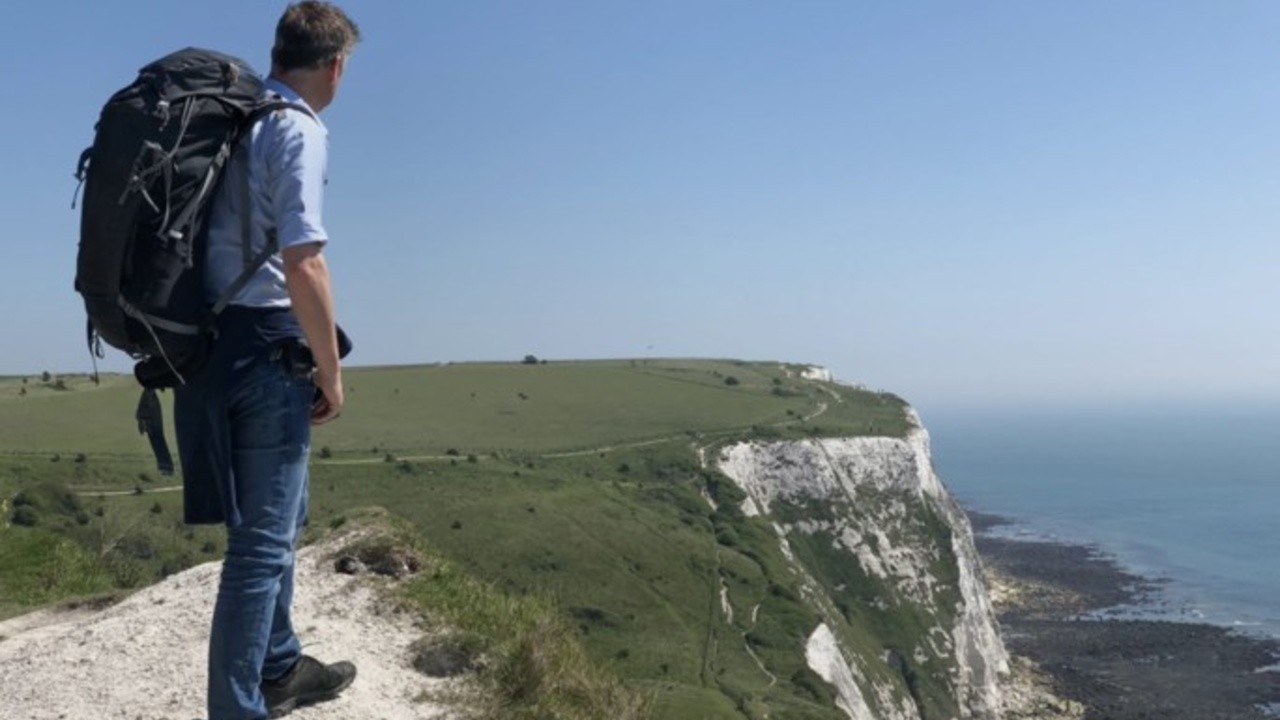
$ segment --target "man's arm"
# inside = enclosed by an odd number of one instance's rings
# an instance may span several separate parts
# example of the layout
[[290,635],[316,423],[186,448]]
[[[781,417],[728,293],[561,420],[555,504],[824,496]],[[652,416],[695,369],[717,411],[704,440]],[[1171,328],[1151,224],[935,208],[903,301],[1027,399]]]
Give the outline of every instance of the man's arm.
[[313,424],[322,424],[339,416],[344,403],[337,338],[335,313],[327,264],[323,256],[321,243],[311,242],[284,248],[282,254],[286,284],[291,300],[293,309],[312,352],[316,367],[314,380],[324,399],[313,408],[312,419]]

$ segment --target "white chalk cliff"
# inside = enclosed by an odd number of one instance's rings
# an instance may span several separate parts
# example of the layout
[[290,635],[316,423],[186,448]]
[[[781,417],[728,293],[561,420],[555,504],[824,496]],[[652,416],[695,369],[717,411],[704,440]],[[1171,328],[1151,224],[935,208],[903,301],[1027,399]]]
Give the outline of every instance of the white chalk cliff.
[[[824,620],[810,635],[805,654],[811,669],[837,690],[837,706],[854,720],[920,720],[928,703],[930,718],[945,716],[986,720],[1000,716],[1002,677],[1008,673],[1009,658],[1002,643],[968,520],[933,472],[928,435],[913,410],[908,412],[912,426],[905,437],[867,437],[745,442],[722,448],[717,467],[744,491],[743,514],[767,516],[802,583],[807,600]],[[868,643],[850,618],[910,616],[922,631],[879,637],[881,644]],[[837,568],[841,577],[853,577],[863,585],[861,591],[832,580],[831,550],[846,554],[851,567]],[[828,568],[800,550],[820,543]],[[950,700],[938,701],[939,687]]]

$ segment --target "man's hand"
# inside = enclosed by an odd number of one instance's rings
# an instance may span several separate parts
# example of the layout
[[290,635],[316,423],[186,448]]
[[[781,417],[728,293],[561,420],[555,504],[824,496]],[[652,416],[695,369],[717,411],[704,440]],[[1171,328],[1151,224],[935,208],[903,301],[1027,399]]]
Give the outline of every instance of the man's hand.
[[312,406],[311,417],[312,424],[321,425],[339,417],[344,403],[344,394],[342,385],[340,368],[336,373],[324,373],[318,367],[313,377],[313,381],[316,387],[316,395]]
[[317,242],[284,248],[282,252],[286,284],[295,314],[311,349],[316,368],[313,378],[317,391],[311,413],[312,424],[325,424],[339,416],[344,403],[336,329],[328,269],[322,254],[322,245]]

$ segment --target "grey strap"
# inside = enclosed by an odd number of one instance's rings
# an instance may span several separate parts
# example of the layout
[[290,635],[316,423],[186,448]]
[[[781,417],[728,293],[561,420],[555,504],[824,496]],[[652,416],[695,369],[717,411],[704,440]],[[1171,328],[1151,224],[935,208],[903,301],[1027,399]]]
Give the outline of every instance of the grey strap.
[[230,143],[224,143],[211,162],[207,170],[197,193],[190,199],[185,207],[181,210],[166,234],[170,239],[181,240],[190,230],[196,214],[203,206],[206,197],[213,186],[214,180],[220,172],[230,153]]
[[[143,312],[131,304],[122,296],[118,296],[117,303],[126,315],[146,325],[148,329],[157,328],[177,334],[190,335],[200,334],[200,326],[175,322]],[[157,346],[161,345],[157,340]]]
[[174,365],[165,351],[164,346],[155,332],[155,327],[178,334],[197,334],[201,332],[201,327],[177,323],[144,313],[132,305],[122,296],[118,296],[118,304],[126,314],[141,323],[149,333],[160,356],[179,383],[185,384],[186,380]]
[[256,273],[277,250],[277,241],[274,229],[267,232],[267,242],[264,248],[256,255],[252,257],[247,265],[241,273],[220,295],[211,309],[211,315],[216,316],[222,312],[225,308],[244,288]]

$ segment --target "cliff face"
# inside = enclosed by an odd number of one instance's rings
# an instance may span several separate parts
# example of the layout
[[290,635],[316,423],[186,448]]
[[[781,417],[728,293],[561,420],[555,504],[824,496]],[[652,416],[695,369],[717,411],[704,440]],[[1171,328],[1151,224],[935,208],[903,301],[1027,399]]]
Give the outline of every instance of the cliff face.
[[967,519],[942,485],[932,469],[928,435],[912,410],[912,426],[905,438],[867,437],[741,443],[721,449],[717,466],[746,492],[742,513],[770,521],[810,604],[824,621],[813,630],[805,652],[810,668],[837,689],[837,706],[855,720],[936,720],[942,718],[998,718],[1001,702],[1000,677],[1009,671],[1008,657],[1001,641]]

